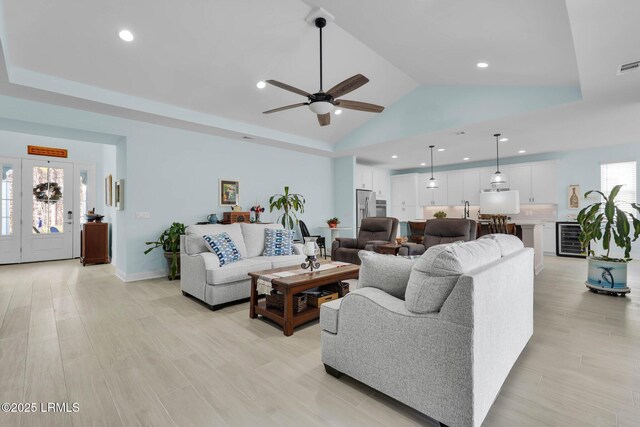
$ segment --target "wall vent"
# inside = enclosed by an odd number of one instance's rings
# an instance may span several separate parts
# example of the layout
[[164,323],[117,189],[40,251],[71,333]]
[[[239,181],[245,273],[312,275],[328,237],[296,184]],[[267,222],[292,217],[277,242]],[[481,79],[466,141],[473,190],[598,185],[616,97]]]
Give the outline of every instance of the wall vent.
[[635,61],[637,62],[633,62],[625,64],[619,66],[617,73],[617,75],[620,75],[632,72],[637,70],[640,69],[640,61]]

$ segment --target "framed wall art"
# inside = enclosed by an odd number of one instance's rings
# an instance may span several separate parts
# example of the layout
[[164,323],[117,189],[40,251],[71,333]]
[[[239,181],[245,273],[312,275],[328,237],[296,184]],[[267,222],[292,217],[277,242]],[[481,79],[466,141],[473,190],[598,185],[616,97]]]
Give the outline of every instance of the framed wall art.
[[219,206],[234,206],[239,204],[239,181],[228,180],[224,179],[219,179]]
[[571,209],[579,209],[580,207],[580,197],[581,199],[580,190],[580,185],[569,185],[568,192],[568,208]]

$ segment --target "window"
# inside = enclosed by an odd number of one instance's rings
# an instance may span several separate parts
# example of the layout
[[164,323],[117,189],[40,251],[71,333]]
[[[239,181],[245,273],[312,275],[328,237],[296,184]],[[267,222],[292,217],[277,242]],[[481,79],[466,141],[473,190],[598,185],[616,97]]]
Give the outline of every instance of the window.
[[10,165],[2,165],[0,187],[0,234],[5,236],[13,234],[13,167]]
[[630,203],[636,203],[636,161],[630,162],[607,163],[601,164],[601,191],[608,196],[613,187],[621,184],[623,185],[616,200],[621,202],[620,207],[626,212],[636,211],[631,208]]

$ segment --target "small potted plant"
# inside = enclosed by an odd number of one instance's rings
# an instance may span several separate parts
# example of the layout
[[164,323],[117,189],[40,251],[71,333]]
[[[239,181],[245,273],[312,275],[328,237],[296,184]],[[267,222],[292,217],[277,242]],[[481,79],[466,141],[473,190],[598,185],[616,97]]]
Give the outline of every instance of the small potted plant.
[[254,222],[258,223],[262,222],[260,220],[261,213],[263,213],[265,212],[265,208],[258,204],[252,207],[251,207],[250,211],[254,213],[255,218]]
[[167,261],[169,268],[169,272],[168,279],[172,280],[179,277],[180,267],[180,236],[185,234],[185,224],[174,222],[170,227],[163,231],[156,241],[148,242],[144,243],[147,245],[154,245],[143,253],[148,254],[154,249],[162,247],[164,251],[164,255]]
[[447,215],[446,212],[442,211],[438,211],[433,214],[433,215],[435,218],[440,219],[446,218]]
[[340,220],[336,217],[332,217],[334,218],[331,218],[326,221],[329,228],[337,228],[338,224],[340,224]]
[[[627,286],[627,264],[630,260],[631,243],[636,240],[640,234],[640,221],[632,213],[623,211],[616,199],[622,185],[617,185],[611,191],[608,197],[598,190],[587,191],[584,196],[586,198],[594,192],[600,194],[603,201],[591,204],[579,212],[577,220],[581,228],[579,238],[583,251],[588,255],[588,278],[585,283],[588,288],[595,292],[602,291],[610,294],[623,295],[631,291]],[[612,247],[612,238],[615,245],[624,250],[624,258],[610,258],[610,251]],[[596,247],[601,243],[606,253],[602,255],[597,255],[590,245]],[[630,203],[632,208],[640,213],[640,206],[634,203]],[[629,236],[633,226],[633,239]]]

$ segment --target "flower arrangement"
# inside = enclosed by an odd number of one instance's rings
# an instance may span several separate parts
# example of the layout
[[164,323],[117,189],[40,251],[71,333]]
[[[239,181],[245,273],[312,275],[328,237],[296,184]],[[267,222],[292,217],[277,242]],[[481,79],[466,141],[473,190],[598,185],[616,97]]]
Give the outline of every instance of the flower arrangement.
[[438,219],[446,218],[447,215],[446,212],[442,211],[438,211],[433,214],[434,217]]
[[340,220],[336,217],[332,217],[334,218],[331,218],[326,221],[329,227],[332,228],[337,228],[337,225],[340,224]]
[[260,221],[260,217],[261,213],[265,212],[265,208],[258,204],[250,208],[251,213],[252,212],[254,212],[255,216],[255,222],[259,223]]

